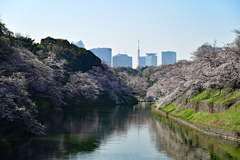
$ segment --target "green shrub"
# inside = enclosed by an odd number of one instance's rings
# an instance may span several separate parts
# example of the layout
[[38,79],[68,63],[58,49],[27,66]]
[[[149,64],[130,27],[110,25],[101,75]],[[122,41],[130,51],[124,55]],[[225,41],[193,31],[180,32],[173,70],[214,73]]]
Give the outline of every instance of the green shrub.
[[2,47],[6,46],[4,47],[10,46],[10,39],[3,36],[1,36],[0,39],[0,46]]

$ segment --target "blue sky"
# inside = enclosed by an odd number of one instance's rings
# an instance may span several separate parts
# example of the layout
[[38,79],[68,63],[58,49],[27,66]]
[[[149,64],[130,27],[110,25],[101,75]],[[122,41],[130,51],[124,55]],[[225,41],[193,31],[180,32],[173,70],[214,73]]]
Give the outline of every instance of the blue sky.
[[39,42],[41,38],[50,37],[66,39],[70,41],[77,41],[82,40],[87,49],[99,47],[107,47],[112,48],[113,56],[119,53],[126,53],[133,57],[133,67],[135,68],[137,64],[137,46],[138,37],[140,40],[141,57],[148,53],[158,53],[158,64],[160,64],[160,56],[162,51],[177,51],[177,60],[184,59],[190,59],[190,54],[201,45],[206,42],[212,43],[215,38],[220,46],[232,42],[235,38],[235,34],[231,31],[235,29],[240,29],[240,0],[203,0],[199,1],[193,0],[125,0],[118,1],[110,0],[43,0],[39,1],[33,0],[0,0],[0,16],[3,21],[11,31],[18,32],[29,36]]

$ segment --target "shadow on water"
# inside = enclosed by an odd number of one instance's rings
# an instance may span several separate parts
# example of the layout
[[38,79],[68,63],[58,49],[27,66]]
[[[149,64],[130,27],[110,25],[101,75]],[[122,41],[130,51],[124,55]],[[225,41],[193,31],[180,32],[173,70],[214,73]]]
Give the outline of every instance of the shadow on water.
[[39,137],[34,137],[29,139],[14,141],[9,141],[11,147],[10,151],[5,153],[0,159],[16,159],[21,160],[34,159],[38,160],[47,159],[101,159],[101,155],[105,155],[105,159],[125,159],[131,157],[131,159],[147,159],[145,158],[157,159],[161,158],[168,159],[240,159],[239,155],[240,151],[238,143],[206,136],[198,133],[188,128],[182,126],[171,120],[159,116],[151,111],[150,103],[139,103],[138,105],[132,106],[87,107],[75,108],[65,108],[61,111],[51,110],[40,117],[40,121],[45,125],[47,136]]

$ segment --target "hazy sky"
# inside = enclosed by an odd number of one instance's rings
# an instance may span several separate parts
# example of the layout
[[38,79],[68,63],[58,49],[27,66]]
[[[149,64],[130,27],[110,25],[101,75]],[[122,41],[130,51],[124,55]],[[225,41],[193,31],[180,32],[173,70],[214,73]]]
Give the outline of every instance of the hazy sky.
[[[133,57],[133,67],[135,68],[137,64],[137,59],[138,37],[140,40],[140,51],[142,57],[147,53],[157,53],[160,58],[161,51],[177,51],[177,60],[184,59],[190,59],[190,53],[197,49],[201,45],[206,42],[212,43],[215,38],[218,42],[219,47],[224,45],[222,44],[232,42],[235,38],[235,34],[231,31],[235,29],[240,29],[240,0],[146,0],[75,0],[0,0],[0,16],[3,21],[12,32],[19,32],[32,38],[37,42],[48,36],[65,39],[72,41],[77,41],[82,40],[87,49],[102,47],[107,47],[112,48],[113,56],[119,53],[126,53]],[[158,64],[162,63],[158,58]]]

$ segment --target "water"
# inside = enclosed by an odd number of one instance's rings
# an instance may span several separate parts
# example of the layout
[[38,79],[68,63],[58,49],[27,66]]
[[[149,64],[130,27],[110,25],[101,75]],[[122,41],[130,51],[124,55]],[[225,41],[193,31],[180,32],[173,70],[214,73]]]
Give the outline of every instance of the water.
[[71,108],[65,108],[62,112],[53,110],[46,113],[40,117],[43,124],[45,124],[47,136],[15,141],[11,141],[11,149],[7,151],[1,159],[14,159],[25,160],[29,159],[44,160],[75,160],[84,159],[89,160],[93,159],[102,160],[135,160],[148,159],[153,160],[158,159],[162,159],[166,160],[171,159],[187,159],[191,160],[200,159],[240,159],[240,146],[238,143],[206,136],[190,129],[182,126],[171,120],[161,117],[155,113],[151,112],[150,103],[139,103],[138,105],[132,106],[91,107]]

